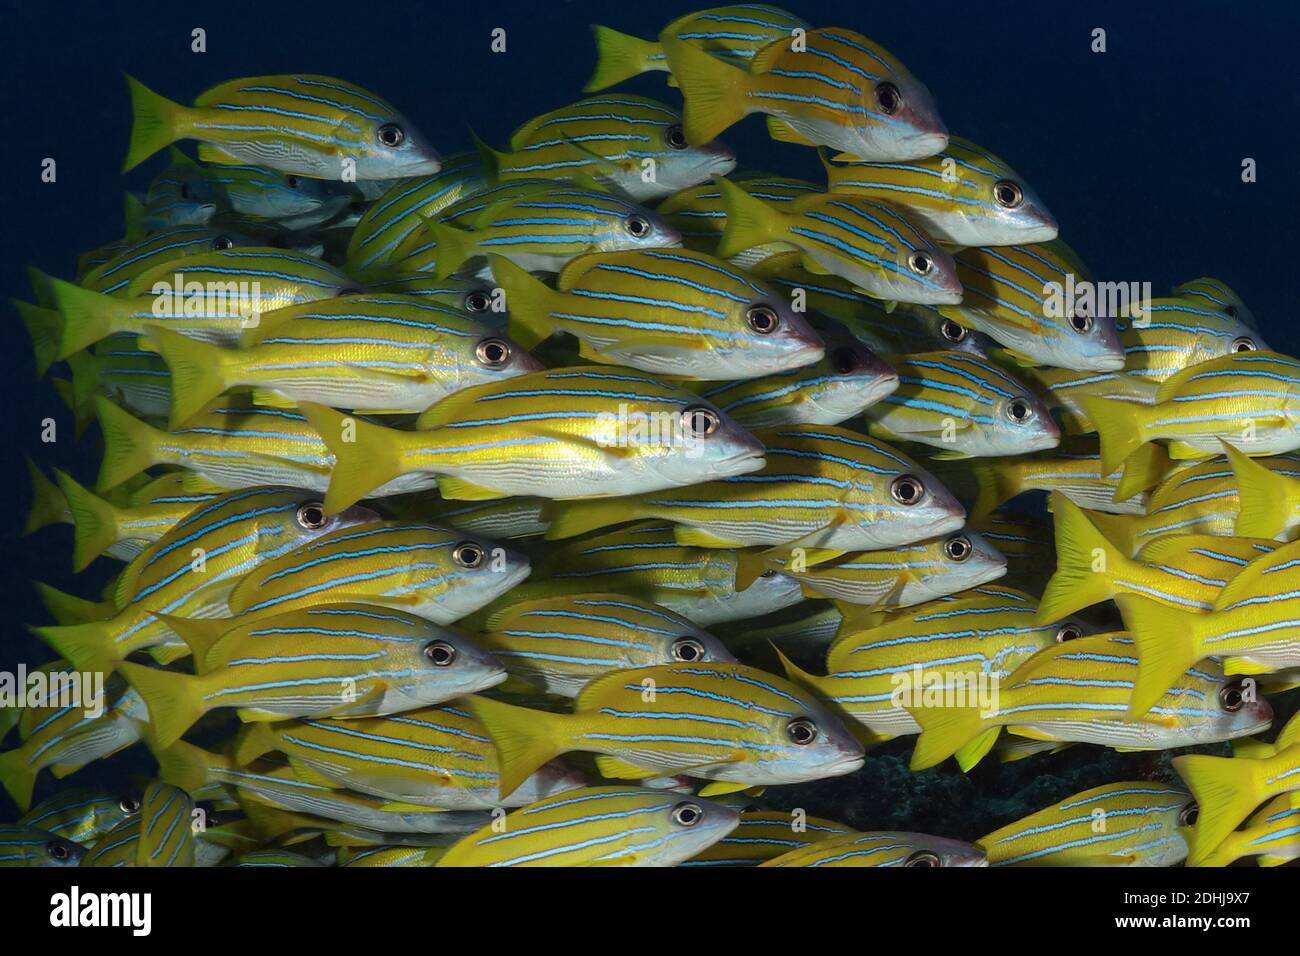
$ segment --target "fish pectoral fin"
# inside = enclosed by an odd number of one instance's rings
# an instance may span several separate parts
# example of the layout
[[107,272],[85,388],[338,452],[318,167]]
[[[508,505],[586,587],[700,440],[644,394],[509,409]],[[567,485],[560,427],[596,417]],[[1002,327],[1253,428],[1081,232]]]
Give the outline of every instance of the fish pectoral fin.
[[682,526],[674,526],[673,532],[676,543],[684,547],[715,548],[722,548],[729,549],[745,547],[745,543],[726,538],[701,529]]
[[510,496],[502,492],[475,484],[464,479],[448,477],[438,477],[437,482],[440,493],[443,498],[455,500],[485,500],[506,498]]
[[[338,706],[321,713],[320,717],[325,718],[341,714],[354,713],[364,709],[366,704],[382,696],[387,688],[381,684],[368,690],[354,700],[348,701],[341,701]],[[282,715],[271,719],[283,719]]]
[[660,771],[647,769],[615,757],[604,755],[596,755],[595,760],[598,771],[606,778],[639,780],[651,778],[662,775]]
[[1267,666],[1246,658],[1227,658],[1223,663],[1225,674],[1230,676],[1239,675],[1259,675],[1273,673],[1273,669]]
[[387,812],[404,813],[417,813],[448,812],[443,808],[429,806],[399,801],[394,801],[381,804],[381,809]]
[[1034,727],[1026,725],[1012,725],[1005,728],[1008,733],[1017,736],[1038,741],[1056,741],[1060,738]]
[[801,256],[801,264],[806,271],[815,275],[826,276],[831,274],[830,270],[818,262],[810,256],[805,254]]
[[697,795],[701,797],[711,797],[745,791],[752,789],[752,785],[743,782],[723,781],[715,781],[709,783],[698,791]]
[[953,450],[947,450],[945,451],[940,451],[930,456],[932,460],[943,461],[968,459],[972,457],[969,453]]
[[767,125],[769,136],[776,141],[785,142],[805,146],[818,146],[786,121],[774,116],[767,116]]

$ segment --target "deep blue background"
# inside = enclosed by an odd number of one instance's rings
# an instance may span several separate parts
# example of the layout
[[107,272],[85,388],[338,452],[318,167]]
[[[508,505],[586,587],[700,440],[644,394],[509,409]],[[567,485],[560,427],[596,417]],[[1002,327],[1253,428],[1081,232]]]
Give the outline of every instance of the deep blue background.
[[[930,86],[951,129],[997,152],[1035,185],[1099,280],[1151,281],[1158,296],[1178,281],[1206,274],[1229,280],[1262,320],[1265,337],[1284,351],[1300,351],[1294,320],[1300,100],[1300,7],[1294,0],[1058,3],[1004,0],[878,3],[792,1],[789,6],[814,24],[850,26],[882,42]],[[79,252],[120,236],[123,188],[142,188],[164,161],[158,157],[126,179],[119,174],[131,123],[123,70],[172,99],[186,102],[212,84],[238,76],[303,71],[343,76],[389,98],[446,151],[468,147],[467,124],[495,145],[525,119],[578,98],[595,58],[587,23],[600,22],[649,38],[673,17],[704,4],[578,2],[368,3],[248,3],[231,0],[192,11],[177,3],[16,3],[1,2],[3,120],[0,293],[27,298],[26,265],[68,276]],[[71,536],[66,526],[18,539],[29,501],[21,451],[92,481],[97,463],[95,436],[74,448],[70,415],[47,385],[36,382],[27,336],[13,311],[4,324],[0,482],[8,501],[0,536],[3,611],[0,668],[43,653],[21,627],[43,619],[26,581],[34,577],[91,596],[95,571],[76,583],[68,572]],[[809,150],[769,142],[760,119],[751,118],[725,135],[746,165],[813,177],[820,171]],[[650,74],[625,88],[677,102],[659,74]],[[57,446],[40,444],[40,421],[49,414],[61,423]],[[489,32],[498,25],[508,31],[508,52],[490,53]],[[1247,155],[1258,160],[1258,183],[1242,184],[1239,165]],[[57,184],[39,182],[42,158],[58,160]],[[207,53],[189,52],[193,27],[207,29]],[[1108,31],[1108,53],[1089,52],[1094,27]]]

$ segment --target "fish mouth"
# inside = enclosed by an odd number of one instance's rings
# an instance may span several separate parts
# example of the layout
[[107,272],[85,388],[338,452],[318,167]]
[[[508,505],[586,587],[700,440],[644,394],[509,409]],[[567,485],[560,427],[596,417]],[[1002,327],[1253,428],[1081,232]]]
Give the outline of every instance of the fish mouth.
[[857,755],[842,758],[820,769],[819,774],[823,777],[830,777],[846,775],[861,769],[865,764],[865,755]]

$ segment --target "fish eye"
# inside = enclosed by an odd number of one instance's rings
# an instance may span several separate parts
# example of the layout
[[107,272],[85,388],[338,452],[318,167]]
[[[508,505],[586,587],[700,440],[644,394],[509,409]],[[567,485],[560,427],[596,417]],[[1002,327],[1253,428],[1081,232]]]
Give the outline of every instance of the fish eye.
[[69,859],[71,854],[68,846],[61,842],[52,842],[47,845],[47,851],[50,858],[57,861],[63,861]]
[[759,577],[766,578],[770,578],[775,577],[776,571],[772,569],[767,569],[762,572]]
[[911,475],[903,475],[894,479],[890,488],[892,497],[902,505],[915,505],[922,499],[924,492],[924,487],[921,480]]
[[487,292],[480,290],[476,290],[471,292],[466,296],[465,305],[468,311],[475,313],[481,313],[487,311],[491,305],[491,298]]
[[463,567],[474,568],[480,566],[486,556],[484,549],[474,542],[466,541],[459,544],[452,550],[452,557],[455,562]]
[[840,347],[833,350],[831,358],[834,371],[839,374],[850,374],[858,368],[857,356],[851,348],[845,347]]
[[902,95],[896,86],[889,82],[883,82],[876,85],[874,92],[876,103],[882,113],[889,115],[895,114],[902,107]]
[[1196,824],[1199,818],[1199,806],[1197,802],[1192,801],[1182,807],[1179,813],[1178,822],[1180,826],[1192,826]]
[[682,425],[691,436],[699,438],[706,437],[716,432],[721,423],[719,415],[710,408],[697,406],[685,409],[682,413],[681,418]]
[[951,319],[944,319],[940,327],[940,334],[947,340],[954,343],[961,343],[967,336],[967,329],[962,325]]
[[291,174],[286,177],[285,184],[291,189],[296,189],[300,184],[300,178],[296,175]]
[[295,516],[298,525],[305,530],[318,530],[326,525],[327,519],[322,502],[312,501],[302,504],[297,510]]
[[1016,183],[1004,180],[995,184],[993,194],[996,202],[1001,206],[1007,209],[1015,209],[1023,203],[1023,191]]
[[1006,414],[1009,420],[1016,424],[1023,424],[1031,420],[1034,416],[1034,412],[1028,401],[1022,398],[1014,398],[1008,404],[1006,410]]
[[934,265],[932,257],[924,251],[913,251],[908,258],[908,266],[915,273],[922,276],[929,275],[933,269]]
[[942,865],[940,857],[931,851],[925,850],[921,850],[911,855],[903,864],[906,867],[922,867],[926,868],[939,867]]
[[683,827],[693,827],[703,819],[704,813],[702,808],[697,804],[689,802],[683,802],[674,806],[671,812],[671,816],[674,822]]
[[749,327],[754,331],[762,335],[772,334],[779,326],[779,317],[775,310],[766,304],[756,304],[749,309],[746,316]]
[[405,139],[405,135],[404,131],[399,125],[389,123],[379,127],[376,134],[379,143],[384,146],[390,148],[395,148],[401,145]]
[[233,248],[234,244],[233,240],[229,237],[224,235],[219,235],[214,238],[212,244],[213,251],[221,251]]
[[1082,635],[1082,631],[1077,625],[1071,624],[1063,624],[1056,632],[1055,639],[1057,643],[1062,643],[1080,638]]
[[957,563],[963,562],[970,557],[974,549],[969,539],[961,534],[947,540],[944,544],[944,551],[947,557]]
[[787,724],[787,733],[791,741],[797,745],[804,746],[813,743],[817,736],[817,726],[812,720],[805,718],[796,718]]
[[675,660],[681,662],[697,662],[703,660],[705,656],[705,648],[700,642],[692,638],[683,638],[674,642],[672,646],[672,655]]
[[683,128],[680,124],[674,124],[666,129],[664,136],[667,145],[674,149],[679,150],[685,149],[688,145]]
[[124,813],[130,815],[137,813],[141,806],[140,801],[132,797],[124,797],[119,802],[118,807]]
[[1255,351],[1258,347],[1254,340],[1247,336],[1240,336],[1232,342],[1230,351],[1236,353]]
[[1238,679],[1226,683],[1218,690],[1218,699],[1220,707],[1227,713],[1234,713],[1242,709],[1247,700],[1244,691],[1244,683]]
[[643,238],[649,234],[651,230],[650,222],[644,217],[639,215],[632,215],[625,220],[625,227],[628,234],[635,238]]
[[425,646],[424,651],[426,658],[438,667],[446,667],[451,665],[456,657],[456,648],[446,641],[436,640]]
[[499,338],[488,338],[479,342],[475,351],[478,362],[489,369],[500,369],[507,365],[511,357],[511,351],[509,343]]
[[1082,313],[1075,312],[1070,315],[1069,321],[1071,328],[1078,333],[1086,333],[1092,330],[1094,323],[1092,317]]

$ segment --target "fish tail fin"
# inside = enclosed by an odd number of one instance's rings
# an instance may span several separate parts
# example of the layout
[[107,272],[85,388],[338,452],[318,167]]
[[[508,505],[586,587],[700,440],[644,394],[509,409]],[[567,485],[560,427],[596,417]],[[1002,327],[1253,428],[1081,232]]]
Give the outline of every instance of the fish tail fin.
[[64,471],[56,471],[56,478],[72,514],[74,525],[74,542],[73,563],[75,571],[79,572],[120,539],[119,511],[113,504],[88,490]]
[[265,754],[278,749],[278,744],[269,722],[259,722],[245,723],[237,733],[232,758],[237,765],[246,766]]
[[543,765],[564,751],[559,725],[564,716],[512,705],[480,696],[472,696],[466,699],[474,715],[485,727],[492,738],[498,755],[500,796],[504,798],[514,791],[524,780]]
[[116,487],[157,462],[156,449],[157,430],[104,397],[96,397],[95,404],[104,443],[104,452],[95,489],[102,492]]
[[1214,612],[1206,614],[1174,607],[1132,594],[1120,594],[1115,599],[1125,625],[1134,641],[1138,658],[1138,669],[1128,711],[1129,719],[1140,719],[1174,685],[1183,674],[1204,656],[1200,641],[1201,626]]
[[56,359],[64,359],[74,353],[82,350],[109,336],[114,330],[114,318],[119,311],[122,301],[96,291],[80,287],[60,279],[50,278],[51,295],[62,318]]
[[444,279],[450,276],[467,261],[477,254],[477,239],[472,232],[454,227],[446,223],[425,220],[424,227],[436,241],[436,251],[435,278]]
[[176,742],[203,715],[203,703],[195,688],[196,678],[190,675],[172,671],[166,671],[130,662],[123,662],[118,665],[119,672],[142,697],[148,709],[150,720],[150,734],[157,749],[166,749]]
[[1022,487],[1014,470],[999,462],[991,460],[974,459],[970,467],[977,485],[977,496],[970,515],[972,519],[982,518],[990,514],[1002,504],[1020,493]]
[[1173,765],[1196,799],[1198,808],[1195,842],[1189,849],[1189,864],[1198,864],[1218,848],[1234,829],[1254,811],[1265,798],[1260,762],[1205,755],[1185,755],[1173,759]]
[[1079,610],[1107,600],[1114,595],[1114,575],[1119,569],[1133,563],[1091,523],[1087,514],[1075,503],[1060,493],[1053,493],[1051,497],[1057,556],[1056,569],[1045,588],[1037,613],[1038,623],[1053,623]]
[[175,141],[179,138],[179,119],[184,108],[149,89],[133,77],[126,75],[132,105],[133,123],[129,147],[122,171],[127,172],[152,155]]
[[1225,451],[1232,467],[1238,486],[1239,508],[1234,531],[1237,536],[1273,539],[1285,532],[1290,517],[1295,514],[1300,486],[1293,480],[1272,471],[1243,453],[1229,443],[1224,442]]
[[109,673],[122,658],[113,639],[114,632],[113,621],[109,619],[88,621],[75,624],[35,627],[30,630],[53,649],[60,656],[71,663],[77,671]]
[[706,52],[699,47],[666,34],[661,39],[661,45],[667,56],[671,72],[684,97],[683,124],[687,141],[693,145],[707,144],[746,115],[745,91],[749,73]]
[[1002,728],[995,726],[982,730],[979,734],[956,751],[955,756],[960,769],[964,772],[968,772],[976,766],[992,749],[998,739]]
[[1135,515],[1113,514],[1098,512],[1091,512],[1088,517],[1092,524],[1125,556],[1132,557],[1139,549],[1137,538],[1139,527]]
[[47,477],[31,458],[25,456],[32,490],[32,503],[24,528],[23,534],[28,535],[49,525],[63,521],[66,515],[68,506],[64,495],[56,484]]
[[58,357],[64,322],[62,315],[55,309],[42,307],[23,301],[15,299],[13,303],[32,341],[33,351],[38,377],[44,377],[48,370]]
[[1145,433],[1143,411],[1147,406],[1120,400],[1087,396],[1079,399],[1087,415],[1094,425],[1100,437],[1102,465],[1108,475],[1118,471],[1129,456],[1149,440]]
[[157,613],[154,616],[167,625],[185,644],[193,658],[193,668],[196,674],[204,674],[208,669],[205,662],[210,650],[225,634],[229,629],[229,620],[222,618],[186,618]]
[[776,217],[778,213],[762,200],[750,195],[740,186],[723,177],[716,177],[715,181],[719,186],[723,196],[726,214],[726,224],[717,249],[717,255],[721,258],[728,258],[750,248],[763,244],[774,237]]
[[583,88],[583,92],[595,92],[617,84],[652,69],[652,59],[662,51],[657,42],[644,40],[598,24],[592,24],[592,29],[597,52],[597,62],[594,72]]
[[591,531],[635,520],[638,516],[635,502],[622,498],[564,501],[551,501],[544,507],[544,515],[550,522],[545,535],[546,540],[556,540],[575,537]]
[[25,748],[19,747],[0,754],[0,783],[24,815],[30,808],[39,770],[30,767],[29,754]]
[[347,415],[325,406],[303,402],[298,409],[316,430],[335,459],[324,503],[327,513],[334,514],[355,503],[386,482],[401,475],[404,468],[403,456],[397,433],[390,429]]
[[42,604],[59,625],[80,624],[102,619],[101,606],[95,602],[72,595],[39,581],[31,582]]
[[907,708],[913,719],[921,726],[921,733],[914,748],[910,764],[912,771],[919,771],[936,765],[956,754],[979,737],[984,731],[981,714],[977,706],[973,704],[954,706],[927,706],[922,704]]
[[736,592],[745,591],[758,577],[771,568],[770,557],[765,550],[751,548],[735,550],[736,564],[734,587]]
[[480,137],[471,127],[468,131],[473,144],[481,162],[486,169],[489,181],[493,181],[498,174],[502,165],[502,161],[508,154],[503,151],[496,150]]
[[1126,460],[1112,500],[1116,502],[1125,501],[1155,486],[1168,471],[1170,462],[1168,454],[1164,448],[1155,443],[1143,446]]
[[824,679],[803,670],[786,656],[774,643],[769,642],[779,661],[787,677],[791,682],[803,687],[814,693],[824,696],[825,692],[821,686]]
[[515,263],[501,256],[492,255],[488,258],[495,281],[505,293],[506,306],[509,317],[509,334],[523,349],[530,350],[553,335],[557,326],[550,315],[549,302],[555,293],[543,282]]
[[160,326],[148,326],[147,336],[167,364],[171,377],[171,410],[169,427],[174,430],[180,427],[226,390],[229,384],[229,374],[241,353],[190,337]]
[[165,747],[158,746],[154,741],[146,739],[146,743],[150,748],[159,766],[159,777],[164,781],[190,793],[196,792],[210,782],[210,769],[215,757],[201,748],[182,740],[178,740]]

